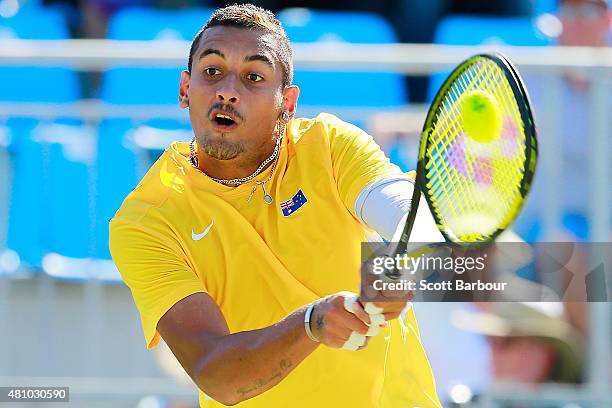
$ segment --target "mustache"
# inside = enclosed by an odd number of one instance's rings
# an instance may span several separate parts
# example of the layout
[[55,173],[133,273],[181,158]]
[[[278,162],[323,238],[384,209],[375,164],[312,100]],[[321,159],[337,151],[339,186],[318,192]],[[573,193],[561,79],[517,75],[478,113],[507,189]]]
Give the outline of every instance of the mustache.
[[231,105],[227,105],[220,102],[217,102],[212,105],[209,110],[207,114],[207,117],[211,115],[213,111],[218,110],[232,115],[239,119],[240,121],[244,121],[244,119],[242,115]]

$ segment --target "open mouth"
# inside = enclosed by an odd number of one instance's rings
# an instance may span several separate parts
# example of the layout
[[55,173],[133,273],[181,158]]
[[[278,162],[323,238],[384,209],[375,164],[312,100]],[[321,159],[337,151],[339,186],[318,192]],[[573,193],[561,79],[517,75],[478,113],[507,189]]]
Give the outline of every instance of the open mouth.
[[213,125],[218,131],[225,132],[231,131],[239,125],[241,117],[237,113],[230,110],[226,111],[227,110],[217,109],[212,111],[210,115],[210,119]]
[[228,127],[232,126],[236,124],[235,120],[231,117],[227,115],[218,113],[214,116],[213,121],[219,125],[224,127]]

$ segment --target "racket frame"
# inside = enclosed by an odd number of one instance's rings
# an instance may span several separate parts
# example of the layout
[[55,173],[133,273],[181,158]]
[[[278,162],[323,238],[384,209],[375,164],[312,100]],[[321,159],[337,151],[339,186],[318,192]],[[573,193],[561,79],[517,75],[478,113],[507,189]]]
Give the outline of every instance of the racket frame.
[[[427,187],[425,155],[430,142],[430,134],[433,129],[432,125],[438,114],[447,93],[461,75],[478,60],[484,58],[491,60],[502,70],[507,78],[517,104],[523,127],[525,138],[525,151],[524,174],[519,189],[522,199],[515,211],[517,215],[524,204],[535,173],[538,147],[535,124],[532,113],[530,99],[521,77],[512,63],[501,53],[482,53],[473,56],[460,63],[449,75],[438,91],[429,109],[423,128],[419,145],[419,154],[417,164],[415,183],[409,211],[404,228],[399,241],[393,251],[394,255],[405,253],[416,217],[421,194],[422,192],[430,209],[434,208],[428,193]],[[447,243],[456,246],[466,249],[477,249],[487,245],[503,232],[506,228],[499,228],[486,240],[475,242],[454,242],[440,226],[444,224],[435,211],[431,211],[437,226]]]

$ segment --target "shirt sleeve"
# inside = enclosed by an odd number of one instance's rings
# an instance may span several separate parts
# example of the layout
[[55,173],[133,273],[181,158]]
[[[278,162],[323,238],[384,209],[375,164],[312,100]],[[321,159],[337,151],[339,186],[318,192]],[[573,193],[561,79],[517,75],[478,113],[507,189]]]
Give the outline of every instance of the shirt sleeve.
[[111,221],[109,245],[113,259],[124,281],[130,289],[141,318],[144,335],[148,349],[154,348],[159,342],[160,336],[157,330],[157,325],[162,316],[177,302],[192,294],[206,291],[203,283],[188,265],[181,256],[182,251],[177,243],[147,229],[139,223],[116,218]]
[[337,183],[339,194],[346,207],[355,217],[359,218],[355,211],[356,200],[360,192],[369,184],[377,180],[394,176],[404,177],[405,176],[399,167],[391,163],[384,153],[370,135],[357,127],[329,115],[327,122],[334,176]]

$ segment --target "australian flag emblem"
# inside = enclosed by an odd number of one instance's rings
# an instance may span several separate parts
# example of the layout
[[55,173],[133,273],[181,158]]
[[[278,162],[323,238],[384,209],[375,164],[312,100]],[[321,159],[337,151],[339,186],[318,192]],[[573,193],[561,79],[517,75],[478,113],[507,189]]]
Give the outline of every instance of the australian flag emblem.
[[296,211],[301,207],[308,201],[301,188],[291,199],[284,201],[279,204],[281,209],[284,216],[287,217]]

